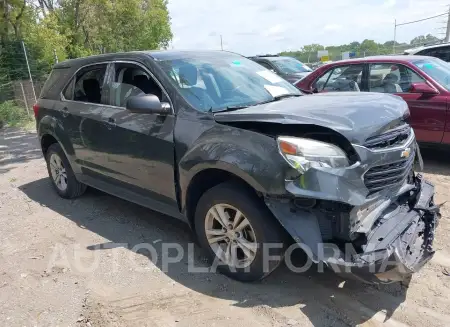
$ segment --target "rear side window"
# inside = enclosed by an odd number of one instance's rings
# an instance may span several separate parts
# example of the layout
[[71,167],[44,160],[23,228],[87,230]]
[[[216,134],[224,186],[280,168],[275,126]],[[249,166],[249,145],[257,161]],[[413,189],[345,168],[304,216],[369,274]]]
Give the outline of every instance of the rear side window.
[[360,91],[362,87],[362,73],[365,65],[359,64],[353,64],[355,65],[342,66],[336,67],[328,71],[322,76],[313,84],[313,88],[316,88],[318,92],[324,91],[325,92],[352,91]]
[[435,57],[443,60],[447,62],[450,62],[450,47],[448,46],[444,46],[442,47],[427,49],[425,49],[417,53],[417,55],[422,55]]
[[65,83],[67,79],[70,75],[70,68],[56,68],[58,69],[53,69],[50,75],[45,83],[40,95],[41,98],[48,99],[59,99],[59,95],[62,87]]
[[265,62],[261,61],[256,61],[256,62],[267,69],[272,70],[274,70],[272,66],[269,64]]
[[66,87],[63,92],[64,98],[68,100],[91,103],[102,103],[102,88],[107,68],[107,64],[101,64],[99,65],[94,65],[86,67],[80,70],[76,75],[70,82]]

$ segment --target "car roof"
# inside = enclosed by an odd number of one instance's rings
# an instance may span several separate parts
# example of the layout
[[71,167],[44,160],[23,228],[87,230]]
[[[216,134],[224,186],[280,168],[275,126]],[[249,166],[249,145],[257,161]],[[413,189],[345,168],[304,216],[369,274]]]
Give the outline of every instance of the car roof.
[[294,58],[292,57],[287,56],[269,55],[263,55],[259,56],[253,56],[248,58],[251,59],[257,59],[274,60],[286,58]]
[[409,53],[413,54],[425,49],[429,49],[438,48],[450,45],[450,43],[439,43],[441,44],[429,45],[428,46],[426,45],[417,47],[405,50],[405,53]]
[[94,64],[98,62],[117,60],[133,57],[140,58],[152,58],[156,60],[169,60],[186,58],[220,56],[227,57],[234,56],[242,56],[236,53],[227,51],[213,50],[197,51],[199,50],[154,50],[150,51],[143,51],[123,52],[106,54],[96,55],[74,59],[70,59],[62,62],[55,65],[54,68],[66,68],[76,66],[83,66],[89,64]]
[[428,56],[406,55],[386,55],[384,56],[372,56],[361,58],[348,59],[336,61],[325,65],[321,67],[338,65],[352,63],[352,64],[370,62],[374,63],[379,62],[386,62],[401,63],[410,62],[418,60],[425,59],[429,60],[432,59],[437,59]]

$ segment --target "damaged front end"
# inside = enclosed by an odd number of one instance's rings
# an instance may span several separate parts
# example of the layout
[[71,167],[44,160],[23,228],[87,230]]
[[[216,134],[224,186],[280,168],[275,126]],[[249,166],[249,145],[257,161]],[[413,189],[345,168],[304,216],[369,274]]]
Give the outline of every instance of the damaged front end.
[[314,167],[296,177],[286,181],[286,186],[289,196],[283,197],[266,196],[265,200],[268,207],[293,238],[306,252],[315,263],[323,262],[337,273],[349,273],[366,282],[383,283],[406,280],[432,258],[434,252],[432,245],[439,218],[439,207],[434,204],[434,186],[413,171],[414,162],[423,162],[412,131],[409,137],[399,146],[376,149],[365,146],[353,145],[361,160],[345,168]]

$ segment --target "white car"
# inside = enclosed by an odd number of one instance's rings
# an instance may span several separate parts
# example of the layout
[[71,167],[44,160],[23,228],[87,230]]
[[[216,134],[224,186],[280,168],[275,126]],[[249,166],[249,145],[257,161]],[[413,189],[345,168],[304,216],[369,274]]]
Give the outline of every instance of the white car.
[[444,44],[439,44],[427,46],[423,46],[406,50],[404,52],[405,55],[420,55],[436,57],[443,60],[447,62],[450,62],[450,43],[442,43]]

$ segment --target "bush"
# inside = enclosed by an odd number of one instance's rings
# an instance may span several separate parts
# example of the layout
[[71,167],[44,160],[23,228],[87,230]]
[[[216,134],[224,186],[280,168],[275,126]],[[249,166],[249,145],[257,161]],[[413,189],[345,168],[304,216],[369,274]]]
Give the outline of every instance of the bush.
[[0,104],[0,129],[4,125],[9,124],[7,125],[13,126],[26,121],[30,120],[31,118],[27,113],[25,109],[21,107],[16,105],[14,101],[7,101]]

